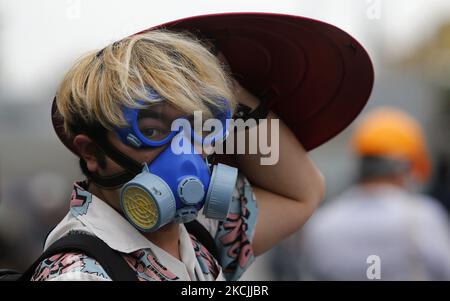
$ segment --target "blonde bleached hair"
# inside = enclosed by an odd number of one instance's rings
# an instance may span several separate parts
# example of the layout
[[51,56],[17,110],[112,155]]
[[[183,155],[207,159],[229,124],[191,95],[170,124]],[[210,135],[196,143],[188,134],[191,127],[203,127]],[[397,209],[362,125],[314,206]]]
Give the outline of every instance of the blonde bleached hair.
[[[110,45],[99,51],[90,52],[79,59],[67,73],[57,91],[56,102],[58,110],[64,119],[64,127],[68,135],[78,134],[73,130],[79,127],[79,123],[90,124],[101,124],[104,128],[112,130],[114,126],[122,127],[128,126],[122,114],[123,106],[135,108],[151,105],[155,100],[148,90],[153,89],[169,104],[190,115],[195,111],[201,111],[210,116],[211,112],[210,107],[224,107],[223,97],[229,101],[233,110],[236,103],[233,95],[231,79],[216,56],[211,53],[203,42],[189,34],[172,32],[164,30],[154,30],[131,36]],[[144,105],[139,104],[137,100],[143,101]]]

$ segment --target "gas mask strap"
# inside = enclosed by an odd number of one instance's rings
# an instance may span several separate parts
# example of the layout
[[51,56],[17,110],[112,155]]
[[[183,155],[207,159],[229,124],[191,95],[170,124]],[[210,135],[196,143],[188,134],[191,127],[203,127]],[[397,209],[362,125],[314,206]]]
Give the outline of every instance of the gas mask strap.
[[133,177],[140,173],[142,170],[142,164],[134,160],[128,156],[123,153],[115,147],[107,140],[106,135],[102,137],[95,137],[94,141],[102,151],[116,163],[123,168],[129,173],[133,175]]
[[90,136],[97,145],[101,151],[113,160],[117,164],[126,170],[125,171],[111,176],[100,176],[96,174],[90,173],[89,175],[93,182],[99,186],[103,188],[110,189],[114,189],[124,185],[126,183],[132,179],[141,172],[142,168],[141,164],[123,153],[111,144],[107,138],[106,131],[103,129],[97,128],[90,130]]
[[129,181],[134,177],[133,175],[125,171],[124,172],[110,176],[105,177],[92,173],[89,172],[89,177],[92,182],[96,185],[104,189],[112,190],[115,189],[119,188]]
[[[235,112],[232,119],[243,119],[244,122],[250,119],[255,119],[257,126],[261,120],[266,119],[269,113],[269,103],[270,99],[269,98],[271,94],[267,94],[267,95],[260,97],[260,101],[259,106],[253,109],[246,105],[239,103],[236,108]],[[235,127],[235,131],[237,131],[237,127]]]

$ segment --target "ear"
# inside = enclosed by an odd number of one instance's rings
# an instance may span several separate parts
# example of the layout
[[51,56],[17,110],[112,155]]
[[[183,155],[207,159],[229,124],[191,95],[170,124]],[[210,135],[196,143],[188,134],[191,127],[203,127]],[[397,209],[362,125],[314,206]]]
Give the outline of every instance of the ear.
[[88,170],[93,173],[97,172],[101,169],[101,165],[96,155],[97,147],[91,138],[82,134],[78,134],[80,135],[76,135],[73,141],[74,146],[77,148],[78,152],[81,156],[86,162]]

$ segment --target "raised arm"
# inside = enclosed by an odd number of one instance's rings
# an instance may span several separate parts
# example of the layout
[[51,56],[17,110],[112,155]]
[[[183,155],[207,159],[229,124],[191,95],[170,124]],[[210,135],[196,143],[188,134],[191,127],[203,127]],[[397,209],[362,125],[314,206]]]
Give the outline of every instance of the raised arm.
[[[267,157],[259,153],[254,155],[248,154],[236,155],[236,161],[239,169],[248,179],[252,185],[259,210],[253,241],[253,250],[256,256],[268,250],[278,242],[301,228],[317,207],[324,196],[325,188],[324,177],[308,156],[306,152],[294,135],[283,122],[279,119],[279,130],[273,137],[279,140],[279,153],[278,162],[273,165],[261,165],[261,157]],[[235,82],[237,101],[255,108],[259,103],[258,99]],[[267,126],[269,142],[271,134],[271,123],[278,117],[271,111],[267,119],[259,124],[259,128]],[[258,129],[255,127],[248,130],[247,135],[258,135]],[[272,144],[277,142],[271,140]]]

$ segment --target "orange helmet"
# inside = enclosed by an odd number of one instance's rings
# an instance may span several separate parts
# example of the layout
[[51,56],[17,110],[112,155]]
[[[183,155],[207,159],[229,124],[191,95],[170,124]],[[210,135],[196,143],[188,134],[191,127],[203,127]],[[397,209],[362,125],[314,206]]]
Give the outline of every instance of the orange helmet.
[[368,114],[357,127],[354,133],[352,141],[352,145],[356,153],[361,156],[378,156],[409,161],[412,165],[412,174],[422,181],[426,181],[430,173],[430,164],[424,138],[421,127],[417,121],[406,113],[396,109],[388,107],[383,107],[375,110]]

